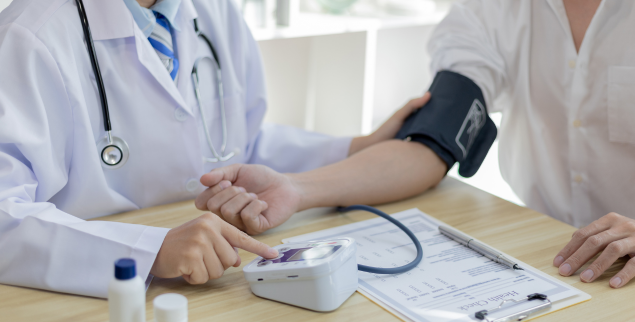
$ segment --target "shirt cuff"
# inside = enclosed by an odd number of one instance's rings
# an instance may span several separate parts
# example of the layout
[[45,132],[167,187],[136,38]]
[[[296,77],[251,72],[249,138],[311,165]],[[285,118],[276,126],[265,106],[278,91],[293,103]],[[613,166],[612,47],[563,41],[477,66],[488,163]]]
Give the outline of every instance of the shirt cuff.
[[137,274],[141,279],[145,281],[149,274],[158,253],[162,245],[166,235],[170,229],[157,227],[148,227],[143,232],[133,249],[131,254],[131,258],[135,259],[136,263]]
[[338,162],[343,160],[347,158],[349,153],[351,143],[353,138],[351,137],[336,137],[338,138],[333,138],[333,140],[326,156],[324,165],[323,166]]

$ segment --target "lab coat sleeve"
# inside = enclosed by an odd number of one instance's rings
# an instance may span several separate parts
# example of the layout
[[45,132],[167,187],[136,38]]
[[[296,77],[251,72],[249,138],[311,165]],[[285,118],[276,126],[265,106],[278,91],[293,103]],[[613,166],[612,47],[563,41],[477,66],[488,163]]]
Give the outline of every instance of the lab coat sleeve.
[[119,258],[130,257],[136,259],[138,276],[146,278],[168,229],[111,222],[85,221],[62,211],[47,201],[64,187],[68,180],[68,172],[72,164],[73,144],[73,110],[58,66],[48,50],[32,32],[16,24],[0,26],[0,154],[0,283],[99,297],[107,297],[107,286],[114,273],[114,261]]
[[448,70],[464,75],[476,83],[481,89],[489,111],[495,111],[493,102],[503,90],[506,83],[506,77],[505,62],[501,54],[501,45],[497,41],[497,33],[506,26],[500,26],[501,16],[507,14],[503,12],[510,7],[506,0],[497,1],[475,0],[463,0],[454,3],[449,13],[436,28],[428,45],[428,50],[431,56],[431,68],[433,73],[443,70]]
[[348,154],[352,138],[346,137],[333,137],[315,132],[310,132],[289,126],[274,124],[264,124],[258,133],[254,143],[254,148],[249,163],[264,164],[279,172],[296,173],[310,170],[340,161],[346,158]]
[[289,126],[274,124],[262,124],[267,106],[265,82],[262,60],[258,46],[241,16],[239,14],[236,19],[241,21],[242,34],[245,41],[247,67],[245,72],[247,121],[248,137],[247,162],[266,165],[279,172],[303,172],[340,161],[347,157],[352,139],[351,137],[335,137],[315,132],[311,132]]

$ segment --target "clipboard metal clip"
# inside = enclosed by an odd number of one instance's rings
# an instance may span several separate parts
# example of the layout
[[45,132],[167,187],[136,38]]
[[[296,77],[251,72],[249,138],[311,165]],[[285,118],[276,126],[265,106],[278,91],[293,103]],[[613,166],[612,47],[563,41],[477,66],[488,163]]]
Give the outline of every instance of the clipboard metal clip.
[[[502,301],[498,307],[488,310],[482,310],[475,313],[475,318],[482,321],[489,322],[497,322],[520,321],[527,319],[531,315],[543,310],[551,307],[552,303],[546,295],[538,293],[529,294],[525,299],[517,300],[510,299]],[[498,318],[491,320],[486,316],[489,314],[501,310],[506,303],[514,303],[514,305],[531,301],[539,299],[540,304],[530,308]]]

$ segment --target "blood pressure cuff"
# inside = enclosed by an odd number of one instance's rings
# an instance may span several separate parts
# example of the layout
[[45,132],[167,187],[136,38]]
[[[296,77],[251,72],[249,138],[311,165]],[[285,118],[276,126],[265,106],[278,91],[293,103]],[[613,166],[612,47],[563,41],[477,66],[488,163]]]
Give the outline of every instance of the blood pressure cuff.
[[448,71],[440,71],[436,76],[430,88],[431,98],[427,104],[408,117],[397,135],[397,139],[408,139],[424,144],[434,151],[447,165],[449,170],[455,162],[459,162],[459,174],[464,177],[471,177],[476,173],[497,136],[497,128],[489,117],[481,90],[472,80],[460,74]]

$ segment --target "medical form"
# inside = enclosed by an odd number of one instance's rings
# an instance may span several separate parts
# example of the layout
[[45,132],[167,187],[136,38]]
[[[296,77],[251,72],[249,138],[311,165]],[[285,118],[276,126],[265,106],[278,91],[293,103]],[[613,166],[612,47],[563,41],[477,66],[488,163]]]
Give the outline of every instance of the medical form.
[[[442,223],[417,209],[412,209],[392,215],[413,231],[423,246],[423,260],[416,268],[408,272],[396,275],[384,275],[359,272],[359,291],[398,316],[406,320],[417,321],[477,321],[474,317],[475,312],[496,307],[505,299],[521,299],[532,293],[541,293],[547,295],[552,302],[577,297],[576,303],[591,298],[588,295],[523,263],[519,262],[525,270],[517,271],[492,261],[487,258],[439,233],[438,226]],[[358,264],[382,267],[396,267],[411,261],[417,253],[410,239],[394,225],[381,218],[369,220],[286,239],[284,243],[341,237],[352,237],[356,240]]]

